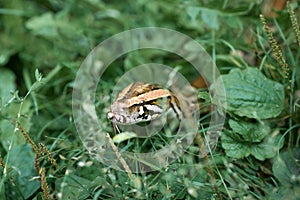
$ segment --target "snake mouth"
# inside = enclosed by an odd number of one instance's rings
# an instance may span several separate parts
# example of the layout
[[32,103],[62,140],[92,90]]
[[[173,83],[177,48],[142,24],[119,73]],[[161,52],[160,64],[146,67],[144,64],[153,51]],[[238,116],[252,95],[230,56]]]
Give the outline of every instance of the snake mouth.
[[127,122],[126,117],[121,115],[117,113],[115,113],[111,111],[110,110],[107,114],[107,117],[111,122],[116,124],[116,123],[120,124],[124,124],[128,123],[128,120]]
[[111,120],[115,118],[115,114],[110,111],[110,112],[107,113],[108,120],[109,119]]

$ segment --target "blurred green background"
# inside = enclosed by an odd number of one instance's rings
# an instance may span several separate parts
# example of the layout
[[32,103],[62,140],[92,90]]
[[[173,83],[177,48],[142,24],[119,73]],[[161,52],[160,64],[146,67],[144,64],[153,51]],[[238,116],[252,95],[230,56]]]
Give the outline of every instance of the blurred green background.
[[[299,161],[300,157],[299,142],[299,98],[299,48],[288,10],[285,6],[278,5],[278,1],[246,0],[237,1],[183,0],[148,1],[144,0],[129,1],[83,0],[0,0],[0,154],[3,159],[0,171],[0,199],[177,199],[299,199],[300,172]],[[220,144],[212,154],[205,158],[200,157],[197,144],[193,145],[188,153],[166,169],[150,173],[142,173],[129,177],[125,172],[115,170],[91,158],[85,150],[79,138],[72,119],[72,89],[77,71],[85,58],[96,45],[113,35],[129,29],[141,27],[162,27],[178,31],[187,35],[199,42],[212,57],[221,73],[228,73],[232,68],[257,67],[269,78],[284,85],[286,89],[286,107],[282,114],[276,118],[268,120],[271,129],[270,133],[280,132],[283,136],[284,145],[280,153],[264,160],[259,160],[251,156],[236,158],[226,154]],[[108,69],[105,75],[101,93],[103,98],[109,98],[111,85],[125,72],[135,66],[150,61],[178,66],[187,65],[178,58],[158,53],[153,55],[141,52],[133,52],[116,61],[112,66],[122,66],[117,69],[113,67]],[[280,75],[282,70],[276,60],[272,57],[271,48],[259,18],[260,13],[263,13],[291,68],[291,80],[285,81]],[[45,154],[38,158],[19,130],[16,122],[19,122],[35,143],[45,144],[58,164],[58,168],[53,167],[47,159]],[[37,169],[45,166],[49,193],[49,198],[42,190]],[[291,1],[290,5],[299,21],[299,2]],[[183,71],[192,83],[197,77],[193,71]],[[100,102],[99,106],[110,106],[107,102]],[[103,124],[110,126],[107,120]],[[107,113],[102,113],[105,120]]]

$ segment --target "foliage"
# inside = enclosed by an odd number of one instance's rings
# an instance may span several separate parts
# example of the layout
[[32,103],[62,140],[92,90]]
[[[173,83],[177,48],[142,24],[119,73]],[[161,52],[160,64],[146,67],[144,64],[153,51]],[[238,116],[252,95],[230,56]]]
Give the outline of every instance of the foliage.
[[[244,70],[236,69],[231,70],[229,74],[221,76],[211,87],[214,94],[212,101],[213,103],[222,107],[228,112],[232,112],[232,113],[241,117],[245,117],[259,119],[266,119],[275,117],[279,115],[282,111],[284,107],[284,90],[283,85],[274,81],[266,79],[262,73],[258,69],[252,68],[248,68]],[[225,88],[225,95],[221,95],[223,94],[217,91],[221,88],[221,83],[223,83]]]
[[299,171],[300,173],[299,165],[299,161],[300,153],[299,148],[294,148],[285,151],[281,153],[278,157],[274,158],[274,160],[272,168],[274,175],[279,181],[282,186],[276,195],[278,195],[278,198],[287,198],[296,199],[300,195],[298,190],[299,186]]
[[[278,16],[271,19],[260,15],[264,6],[262,1],[243,0],[238,3],[227,1],[222,2],[205,0],[144,1],[67,0],[63,1],[51,0],[42,1],[0,0],[0,199],[39,199],[43,198],[78,199],[268,199],[296,198],[299,193],[299,149],[300,113],[299,22],[300,7],[296,1],[291,1],[285,9],[277,12]],[[205,107],[200,119],[199,133],[184,155],[167,167],[154,172],[135,174],[130,175],[98,161],[89,156],[79,138],[72,117],[72,92],[76,73],[87,54],[98,44],[113,35],[128,29],[151,26],[164,27],[181,32],[198,41],[212,57],[222,75],[225,86],[227,105],[216,90],[218,82],[211,86],[213,92],[210,102],[207,89],[199,89],[199,99],[205,99]],[[132,52],[117,59],[103,74],[103,79],[99,82],[97,108],[108,108],[111,97],[111,89],[123,74],[137,65],[151,62],[162,63],[176,68],[191,82],[198,77],[197,73],[189,68],[189,64],[178,56],[158,51],[147,50]],[[227,113],[224,129],[220,133],[222,138],[214,149],[208,149],[209,154],[203,154],[202,144],[209,133],[208,126],[213,106],[221,106]],[[128,132],[114,138],[118,143],[119,150],[134,149],[133,133]],[[106,113],[99,112],[99,117],[102,127],[113,136],[113,129],[106,117]],[[154,141],[149,149],[165,145],[163,139]]]
[[256,159],[260,160],[264,160],[267,158],[271,158],[275,156],[279,148],[283,147],[283,141],[280,140],[282,136],[278,134],[278,130],[271,134],[269,126],[253,122],[247,122],[243,121],[237,122],[238,121],[229,120],[229,125],[232,130],[224,130],[224,131],[221,137],[222,141],[222,147],[226,150],[226,154],[231,157],[238,158],[247,157],[245,156],[253,155]]

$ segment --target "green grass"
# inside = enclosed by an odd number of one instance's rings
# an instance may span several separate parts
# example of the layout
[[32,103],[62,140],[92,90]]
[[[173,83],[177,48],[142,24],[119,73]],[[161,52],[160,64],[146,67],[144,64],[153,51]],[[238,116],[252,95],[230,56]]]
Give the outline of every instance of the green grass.
[[[262,12],[263,3],[259,1],[242,0],[237,3],[233,1],[225,1],[221,3],[217,1],[147,1],[141,0],[128,2],[91,0],[40,1],[2,0],[0,4],[0,163],[0,199],[201,199],[295,199],[299,198],[300,176],[299,158],[300,105],[299,30],[299,2],[290,1],[290,13],[287,8],[279,12],[276,18],[266,18],[266,24],[271,31],[274,41],[270,41],[271,37],[264,29],[259,16]],[[121,168],[131,163],[123,163],[111,146],[109,154],[114,160],[100,162],[87,151],[81,140],[74,123],[72,104],[72,94],[76,75],[81,64],[94,47],[106,39],[125,30],[149,26],[164,27],[183,33],[200,43],[216,64],[221,74],[227,74],[233,69],[257,68],[270,80],[282,85],[284,89],[283,108],[279,115],[263,119],[241,115],[233,110],[227,110],[224,128],[216,145],[205,155],[201,146],[209,136],[210,106],[212,105],[206,89],[198,89],[199,99],[206,108],[200,118],[197,136],[184,154],[165,167],[154,171],[137,173],[115,169],[114,161]],[[97,86],[95,105],[103,139],[108,132],[113,139],[115,135],[113,128],[106,115],[113,98],[112,91],[122,75],[138,65],[151,62],[167,65],[177,70],[191,83],[198,75],[188,62],[176,55],[158,50],[139,50],[124,55],[114,61],[103,74]],[[164,146],[172,137],[172,132],[166,126],[163,134],[144,139],[132,138],[115,145],[121,154],[125,151],[149,152]],[[237,125],[231,125],[229,120],[234,120],[240,123],[266,125],[269,132],[258,141],[251,137],[252,132],[241,131]],[[234,152],[229,153],[225,146],[225,139]],[[46,180],[39,180],[44,169],[46,174]],[[273,51],[277,44],[281,47],[282,57],[279,50]],[[272,90],[271,86],[264,88],[267,84],[262,81],[263,89]],[[261,149],[266,150],[263,158],[255,155],[261,155]],[[295,18],[290,20],[291,10],[294,10]],[[288,68],[282,65],[282,59],[287,63]],[[38,144],[46,145],[47,149]]]

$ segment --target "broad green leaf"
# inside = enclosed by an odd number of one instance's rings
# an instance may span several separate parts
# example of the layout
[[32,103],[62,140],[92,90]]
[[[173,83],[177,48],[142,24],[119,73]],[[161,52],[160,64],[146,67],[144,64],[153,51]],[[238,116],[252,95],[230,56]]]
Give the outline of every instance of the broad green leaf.
[[[17,117],[20,106],[20,104],[13,104],[15,103],[8,104],[11,99],[12,101],[13,97],[12,91],[13,92],[15,92],[15,97],[17,97],[17,92],[14,91],[16,90],[15,79],[16,79],[14,73],[7,69],[0,68],[0,100],[1,98],[0,105],[1,115],[13,119]],[[10,143],[12,142],[11,139],[13,138],[14,140],[13,142],[16,144],[21,144],[25,142],[24,137],[20,134],[16,134],[14,137],[12,137],[14,130],[14,126],[10,120],[6,119],[2,119],[1,121],[0,119],[0,141],[3,148],[7,150]],[[28,118],[23,118],[22,122],[23,126],[27,129],[29,126],[30,118],[29,120],[30,114],[30,108],[31,104],[29,101],[25,101],[23,105],[22,114],[26,114]]]
[[[57,63],[68,62],[73,59],[80,54],[86,56],[90,48],[89,38],[84,34],[85,26],[85,15],[81,17],[76,20],[72,21],[68,15],[68,9],[67,9],[57,13],[47,12],[43,14],[38,16],[34,16],[27,20],[25,25],[31,35],[27,38],[26,42],[28,45],[25,51],[21,52],[20,57],[23,59],[33,62],[37,66],[41,65],[41,63],[52,66],[53,65],[57,65]],[[40,37],[35,37],[38,35]]]
[[61,192],[62,198],[63,199],[86,199],[89,195],[89,194],[87,190],[89,184],[90,186],[91,182],[91,181],[87,179],[80,177],[72,173],[73,172],[69,169],[70,170],[69,174],[65,176],[62,178],[57,179],[56,184],[56,185],[60,185],[62,188]]
[[262,161],[273,157],[276,155],[277,151],[283,147],[283,140],[280,141],[282,135],[277,135],[277,133],[274,133],[274,134],[270,136],[265,138],[262,142],[257,145],[255,145],[255,142],[251,147],[251,154],[257,159]]
[[[212,102],[217,105],[221,107],[227,111],[235,114],[242,117],[246,117],[258,119],[266,119],[275,117],[280,114],[284,107],[284,87],[280,83],[267,79],[258,69],[254,68],[248,68],[243,70],[239,69],[235,69],[231,70],[229,74],[221,76],[216,82],[212,84],[211,89],[214,95]],[[225,89],[225,95],[223,92],[222,94],[223,84]]]
[[[0,142],[3,148],[8,151],[9,149],[9,145],[12,141],[15,144],[24,144],[25,140],[22,134],[18,131],[14,134],[15,126],[15,125],[11,120],[7,119],[2,119],[4,120],[0,120]],[[29,99],[24,101],[21,111],[22,114],[28,116],[25,118],[20,118],[20,121],[25,130],[27,131],[30,129],[31,123],[31,118],[33,111],[31,108],[32,104],[32,103]],[[13,119],[17,117],[19,109],[20,109],[20,104],[11,104],[8,106],[4,108],[6,109],[3,109],[2,114],[8,118],[9,118]]]
[[1,3],[0,10],[5,11],[11,14],[5,14],[1,11],[0,20],[0,65],[5,65],[9,60],[11,56],[15,54],[19,51],[21,51],[24,46],[24,38],[26,38],[26,34],[24,29],[22,16],[26,13],[25,11],[28,5],[29,4],[25,5],[22,1],[18,0],[13,0],[9,1],[5,1],[5,4],[2,0]]
[[255,123],[256,122],[235,121],[231,119],[230,118],[229,123],[230,127],[234,132],[238,134],[242,137],[244,141],[249,142],[260,142],[266,135],[270,133],[270,129],[269,126],[257,122]]
[[34,17],[29,20],[26,24],[26,27],[30,30],[32,30],[34,34],[49,37],[53,37],[58,36],[58,31],[56,22],[52,13],[48,12],[49,13],[44,13],[43,15]]
[[4,68],[0,68],[0,99],[1,99],[3,104],[9,103],[7,102],[13,97],[11,93],[12,92],[13,92],[16,90],[15,81],[16,78],[14,73],[9,70]]
[[[112,191],[114,188],[108,184],[105,178],[98,176],[92,181],[91,181],[87,179],[76,175],[69,168],[70,174],[58,179],[57,180],[55,184],[59,187],[61,187],[61,199],[88,199],[91,193],[91,191],[95,192],[96,191],[101,187],[105,187],[105,191],[106,190]],[[105,193],[104,191],[99,194]]]
[[299,199],[300,193],[299,187],[300,173],[300,168],[299,164],[300,156],[300,148],[296,148],[292,149],[289,149],[285,151],[278,156],[274,158],[274,160],[272,168],[274,175],[281,184],[278,192],[272,195],[271,194],[271,199],[275,199],[277,196],[277,199],[288,199],[295,200]]
[[220,25],[218,17],[219,17],[220,13],[218,10],[209,9],[204,7],[196,7],[192,6],[187,8],[186,12],[189,17],[189,18],[191,25],[195,26],[199,26],[200,23],[204,22],[205,25],[212,29],[217,30],[220,28]]
[[[283,200],[299,200],[300,194],[299,186],[290,187],[286,186],[281,186],[277,192],[273,192],[272,192],[270,197],[266,199]],[[274,191],[274,189],[272,190]]]
[[224,131],[221,136],[222,142],[222,146],[225,150],[227,156],[235,158],[241,158],[246,157],[250,155],[253,155],[256,159],[261,160],[265,160],[265,159],[274,157],[279,149],[282,148],[283,144],[283,140],[280,141],[281,136],[280,134],[279,136],[277,132],[275,132],[271,135],[265,138],[263,141],[259,142],[248,142],[242,141],[238,139],[238,134],[231,131]]
[[218,15],[219,15],[217,10],[206,9],[202,9],[201,12],[201,17],[203,21],[207,24],[207,26],[211,28],[211,29],[218,30],[220,26],[219,24]]
[[132,138],[136,138],[137,136],[137,134],[133,132],[124,132],[119,134],[118,134],[113,137],[113,142],[116,143],[120,143],[124,141],[128,140]]
[[223,132],[221,136],[222,144],[222,146],[225,150],[227,156],[235,158],[241,158],[249,156],[251,152],[250,147],[246,144],[242,143],[238,141],[232,137],[227,133]]
[[274,159],[274,163],[272,167],[272,169],[276,178],[284,185],[288,184],[290,185],[297,184],[298,181],[298,186],[299,188],[300,172],[300,167],[299,163],[300,157],[300,148],[296,148],[294,149],[290,149],[280,154],[280,156],[279,156]]
[[10,150],[9,155],[8,163],[8,167],[13,169],[14,175],[13,177],[15,182],[16,186],[15,190],[17,190],[21,193],[25,200],[28,198],[40,188],[40,181],[37,179],[33,180],[33,179],[36,175],[34,164],[34,156],[35,156],[30,146],[28,145],[16,145]]
[[201,9],[198,7],[188,7],[186,11],[186,12],[188,15],[192,23],[195,24],[197,23],[197,17],[199,14]]

